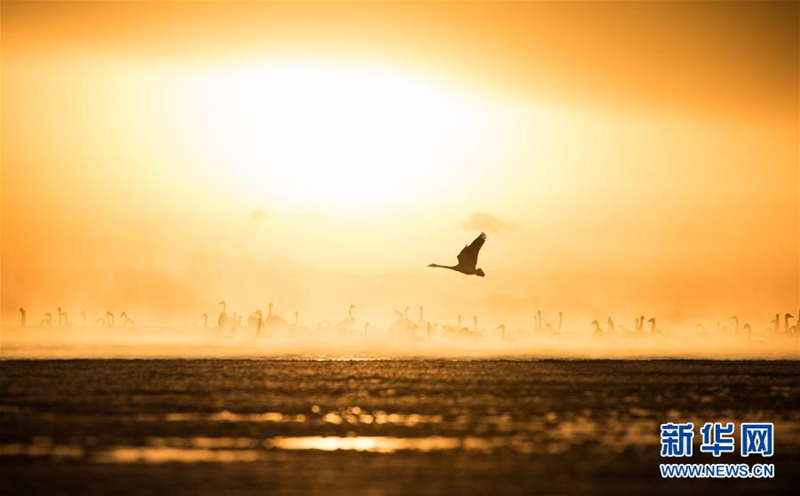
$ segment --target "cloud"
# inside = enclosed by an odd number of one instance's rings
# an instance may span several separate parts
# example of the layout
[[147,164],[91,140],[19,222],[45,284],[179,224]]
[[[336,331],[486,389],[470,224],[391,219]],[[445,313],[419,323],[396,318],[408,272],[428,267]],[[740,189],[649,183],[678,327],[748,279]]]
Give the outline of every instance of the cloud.
[[480,230],[488,232],[497,232],[504,229],[514,229],[517,227],[515,223],[506,222],[499,219],[495,216],[489,213],[481,212],[474,212],[471,215],[469,220],[461,225],[462,228]]
[[264,210],[258,209],[254,209],[256,210],[251,211],[249,215],[250,220],[256,224],[260,225],[269,218],[269,214],[267,214]]

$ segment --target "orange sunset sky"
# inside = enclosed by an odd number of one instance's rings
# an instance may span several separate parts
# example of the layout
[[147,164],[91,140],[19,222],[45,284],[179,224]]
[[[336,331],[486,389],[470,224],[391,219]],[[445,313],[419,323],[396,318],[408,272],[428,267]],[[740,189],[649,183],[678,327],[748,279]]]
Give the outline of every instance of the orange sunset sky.
[[[124,310],[144,323],[189,323],[222,299],[245,315],[272,300],[284,316],[298,308],[307,322],[346,315],[348,303],[356,303],[359,317],[390,320],[394,309],[425,304],[431,320],[452,321],[458,313],[530,325],[533,310],[563,311],[576,327],[600,316],[658,315],[664,322],[716,320],[738,312],[763,328],[776,312],[797,312],[800,295],[798,4],[794,2],[322,3],[2,2],[2,320],[14,324],[23,305],[34,322],[57,306],[92,315]],[[426,267],[427,263],[453,264],[459,249],[484,229],[489,235],[478,262],[488,275],[484,279]]]

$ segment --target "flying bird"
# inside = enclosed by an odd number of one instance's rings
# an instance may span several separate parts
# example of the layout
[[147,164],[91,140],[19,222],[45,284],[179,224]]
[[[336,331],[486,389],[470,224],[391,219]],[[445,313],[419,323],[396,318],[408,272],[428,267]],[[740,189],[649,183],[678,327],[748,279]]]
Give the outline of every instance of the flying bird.
[[476,275],[482,277],[486,276],[484,272],[481,268],[476,268],[478,255],[481,248],[484,244],[486,240],[486,235],[483,231],[471,244],[465,246],[457,256],[458,264],[454,266],[447,266],[435,264],[429,264],[429,267],[434,267],[445,268],[457,271],[467,275]]

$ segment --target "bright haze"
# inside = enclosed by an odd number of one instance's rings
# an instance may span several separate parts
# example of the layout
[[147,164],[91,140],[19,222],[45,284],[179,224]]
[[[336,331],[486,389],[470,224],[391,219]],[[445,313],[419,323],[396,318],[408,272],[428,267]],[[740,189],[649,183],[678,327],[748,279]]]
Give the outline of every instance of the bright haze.
[[[389,321],[395,309],[425,304],[428,319],[445,322],[478,314],[490,324],[531,325],[534,310],[563,311],[569,324],[583,329],[593,318],[657,315],[663,323],[723,320],[735,312],[761,328],[778,312],[796,312],[799,298],[798,139],[798,4],[793,2],[459,3],[48,3],[2,2],[2,322],[15,324],[24,306],[32,323],[57,306],[92,316],[125,310],[141,323],[172,325],[195,323],[221,299],[245,315],[272,302],[288,320],[296,308],[307,325],[345,315],[351,302],[360,320]],[[457,253],[483,230],[489,235],[478,262],[485,279],[427,267],[428,263],[455,264]]]

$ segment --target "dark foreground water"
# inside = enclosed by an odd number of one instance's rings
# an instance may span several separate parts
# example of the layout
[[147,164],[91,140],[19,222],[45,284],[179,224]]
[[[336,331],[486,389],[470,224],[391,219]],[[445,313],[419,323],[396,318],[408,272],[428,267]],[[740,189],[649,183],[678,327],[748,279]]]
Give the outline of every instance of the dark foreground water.
[[[605,493],[609,494],[794,492],[800,485],[800,369],[798,362],[692,361],[316,360],[87,360],[13,361],[0,361],[0,492],[34,494],[117,494],[140,493],[181,494],[456,494]],[[740,421],[775,422],[775,455],[768,459],[756,455],[744,460],[736,454],[717,458],[698,452],[699,426],[706,421],[735,422],[738,435]],[[658,467],[663,461],[703,463],[775,463],[775,479],[723,480],[661,480]],[[696,423],[695,454],[690,459],[660,459],[659,425],[667,421]]]

